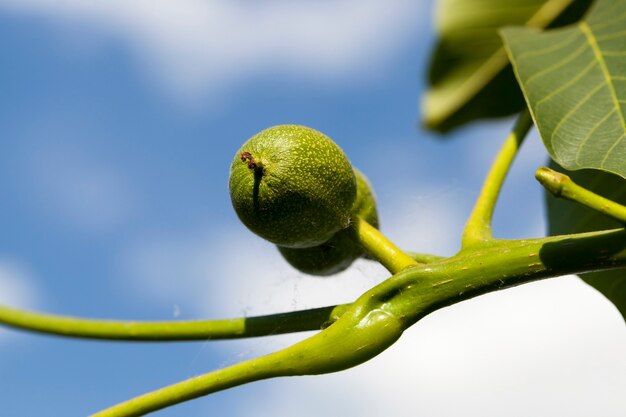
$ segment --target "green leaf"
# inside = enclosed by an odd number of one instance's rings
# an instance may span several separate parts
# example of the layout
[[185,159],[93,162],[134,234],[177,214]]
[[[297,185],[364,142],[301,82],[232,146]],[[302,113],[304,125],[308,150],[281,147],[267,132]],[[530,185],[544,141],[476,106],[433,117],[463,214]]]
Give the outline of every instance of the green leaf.
[[443,132],[473,119],[508,115],[523,109],[523,97],[515,80],[498,33],[499,28],[506,25],[526,25],[542,28],[561,25],[576,21],[589,6],[592,0],[510,0],[505,2],[500,0],[439,0],[437,11],[437,30],[439,39],[430,67],[430,90],[426,93],[422,108],[424,125]]
[[[555,198],[550,194],[546,192],[549,234],[554,235],[576,233],[597,230],[602,230],[623,227],[619,223],[584,206],[566,200]],[[582,170],[574,172],[568,172],[552,163],[550,168],[566,173],[578,184],[618,203],[626,205],[626,181],[618,176],[596,170]],[[617,270],[584,274],[580,277],[603,294],[614,303],[626,320],[626,268]]]
[[570,27],[543,32],[526,28],[508,28],[503,30],[502,34],[516,74],[544,143],[551,157],[562,166],[570,170],[593,168],[602,170],[626,177],[626,0],[597,0],[587,17],[582,21]]

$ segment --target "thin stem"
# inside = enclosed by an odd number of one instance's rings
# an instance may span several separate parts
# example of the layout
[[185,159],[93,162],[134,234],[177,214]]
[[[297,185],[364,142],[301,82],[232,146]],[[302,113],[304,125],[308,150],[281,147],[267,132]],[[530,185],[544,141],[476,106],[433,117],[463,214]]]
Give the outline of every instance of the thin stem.
[[356,230],[359,242],[372,257],[379,262],[392,273],[396,273],[407,267],[417,265],[419,263],[400,249],[377,229],[359,216],[354,216],[351,226]]
[[531,116],[527,109],[521,113],[513,129],[505,141],[499,153],[494,161],[485,181],[483,187],[472,212],[466,224],[462,240],[463,248],[493,239],[491,227],[491,222],[495,206],[503,183],[523,141],[533,124]]
[[267,361],[266,357],[260,357],[182,381],[177,383],[142,395],[123,402],[101,411],[94,413],[90,417],[133,417],[140,416],[205,395],[222,390],[279,375],[272,373],[266,365]]
[[557,198],[561,198],[582,204],[605,215],[614,219],[623,224],[626,224],[626,207],[613,201],[599,195],[576,184],[570,177],[566,175],[546,167],[540,167],[534,176],[541,184],[545,188]]
[[28,331],[78,338],[137,341],[179,341],[245,338],[314,330],[318,330],[334,322],[346,311],[347,305],[340,305],[307,310],[253,317],[216,320],[149,322],[98,320],[38,313],[0,306],[0,324]]

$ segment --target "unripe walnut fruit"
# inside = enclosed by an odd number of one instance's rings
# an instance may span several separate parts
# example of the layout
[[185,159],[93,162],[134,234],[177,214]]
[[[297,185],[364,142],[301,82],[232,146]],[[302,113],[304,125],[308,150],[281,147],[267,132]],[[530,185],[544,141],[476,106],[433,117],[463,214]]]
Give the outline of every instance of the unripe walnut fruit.
[[[320,276],[327,276],[335,274],[344,270],[350,266],[352,262],[364,254],[364,250],[358,242],[356,231],[351,227],[338,232],[329,240],[323,244],[308,248],[287,248],[278,246],[279,251],[288,263],[300,271],[308,274]],[[374,227],[379,226],[375,197],[371,187],[365,176],[359,171],[354,169],[357,181],[357,195],[351,214],[360,216]]]
[[349,225],[351,209],[356,197],[356,181],[350,162],[342,151],[331,139],[314,129],[297,125],[279,125],[264,130],[250,138],[237,152],[231,164],[229,186],[232,204],[239,218],[251,231],[269,241],[284,247],[301,248],[316,246],[329,240],[335,233]]

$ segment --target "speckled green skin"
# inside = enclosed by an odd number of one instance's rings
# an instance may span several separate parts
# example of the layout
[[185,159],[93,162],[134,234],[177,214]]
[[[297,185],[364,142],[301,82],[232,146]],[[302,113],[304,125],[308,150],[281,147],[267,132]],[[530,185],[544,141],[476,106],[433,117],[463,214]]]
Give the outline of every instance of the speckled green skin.
[[[350,162],[340,148],[328,137],[311,128],[295,125],[281,125],[266,129],[249,139],[237,152],[231,164],[229,187],[232,204],[239,218],[251,231],[269,241],[285,247],[302,248],[318,245],[330,239],[335,233],[349,225],[351,209],[356,197],[356,181]],[[257,167],[250,168],[250,160],[242,162],[241,155],[248,151]]]
[[[356,233],[351,227],[338,232],[328,241],[320,245],[309,248],[287,248],[278,246],[279,251],[288,263],[300,271],[311,275],[326,276],[332,275],[342,271],[349,267],[353,261],[362,256],[364,252],[363,248],[359,245]],[[375,197],[371,187],[365,176],[358,170],[354,169],[357,181],[357,196],[353,207],[352,213],[360,216],[375,227],[379,226]]]

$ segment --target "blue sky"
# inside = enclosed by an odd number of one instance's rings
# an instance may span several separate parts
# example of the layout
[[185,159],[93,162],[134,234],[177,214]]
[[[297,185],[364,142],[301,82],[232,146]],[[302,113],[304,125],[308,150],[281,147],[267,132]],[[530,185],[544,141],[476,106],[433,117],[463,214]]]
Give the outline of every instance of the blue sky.
[[[383,231],[406,249],[452,255],[458,247],[460,233],[483,177],[512,120],[474,124],[443,140],[419,128],[419,98],[423,90],[428,54],[434,42],[430,2],[341,0],[335,2],[155,1],[109,2],[29,0],[0,0],[0,196],[0,303],[77,316],[145,320],[216,318],[266,313],[347,302],[387,276],[382,268],[362,260],[332,280],[305,276],[289,268],[272,245],[247,232],[230,207],[227,185],[229,163],[241,143],[261,129],[281,123],[306,124],[329,134],[371,181],[378,197]],[[161,416],[317,416],[322,415],[465,416],[622,416],[626,374],[626,338],[621,317],[600,295],[571,276],[492,294],[437,312],[410,329],[396,345],[365,365],[336,375],[267,381],[220,393],[157,413]],[[82,416],[153,389],[284,346],[306,335],[296,335],[240,341],[152,344],[66,340],[0,329],[0,414],[10,416]],[[544,233],[542,195],[531,174],[547,158],[538,137],[532,134],[515,166],[496,213],[494,229],[502,237],[536,236]]]

